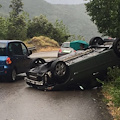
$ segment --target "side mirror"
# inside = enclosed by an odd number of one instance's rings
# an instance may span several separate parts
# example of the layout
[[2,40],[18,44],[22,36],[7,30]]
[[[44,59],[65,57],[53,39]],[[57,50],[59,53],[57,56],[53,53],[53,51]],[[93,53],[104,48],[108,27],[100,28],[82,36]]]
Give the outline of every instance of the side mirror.
[[32,54],[32,51],[30,50],[28,50],[28,56]]

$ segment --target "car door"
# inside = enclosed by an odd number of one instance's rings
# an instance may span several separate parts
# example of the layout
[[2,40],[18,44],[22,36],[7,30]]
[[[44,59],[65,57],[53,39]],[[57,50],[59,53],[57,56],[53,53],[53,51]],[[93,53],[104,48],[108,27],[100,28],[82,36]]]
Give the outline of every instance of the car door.
[[24,43],[21,43],[22,50],[23,56],[23,65],[25,66],[22,67],[22,71],[25,72],[29,70],[31,61],[32,60],[29,56],[28,54],[28,50]]
[[28,51],[24,44],[20,42],[12,42],[11,44],[10,42],[8,49],[9,47],[9,54],[11,57],[12,63],[13,61],[13,66],[17,69],[17,73],[21,73],[26,71],[28,66],[28,62],[26,61],[28,61],[27,57],[28,55]]
[[101,76],[101,74],[104,74],[106,70],[107,67],[109,67],[107,66],[111,64],[111,61],[109,52],[104,51],[106,52],[102,53],[98,53],[96,52],[83,56],[79,57],[72,61],[72,63],[69,68],[70,68],[71,75],[70,73],[71,82],[73,81],[75,83],[85,83],[90,84],[94,82],[96,82],[96,78],[102,77]]

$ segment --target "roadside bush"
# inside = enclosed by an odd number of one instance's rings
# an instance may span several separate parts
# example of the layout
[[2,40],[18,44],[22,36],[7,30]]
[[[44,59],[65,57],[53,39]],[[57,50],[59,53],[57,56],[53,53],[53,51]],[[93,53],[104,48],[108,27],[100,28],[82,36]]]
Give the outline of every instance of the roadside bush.
[[111,68],[109,66],[107,74],[108,76],[107,75],[107,80],[103,82],[103,86],[102,93],[103,93],[105,97],[104,102],[106,102],[106,104],[110,107],[108,107],[110,111],[110,112],[112,115],[114,119],[115,120],[120,120],[120,71],[119,67],[115,67]]
[[119,67],[115,67],[111,68],[109,66],[107,74],[108,75],[107,78],[107,82],[105,81],[103,85],[103,92],[106,93],[110,95],[112,99],[109,100],[112,101],[116,107],[120,107],[120,71]]
[[116,78],[116,79],[114,83],[114,87],[115,87],[120,90],[120,77]]
[[114,104],[116,107],[120,107],[120,89],[114,88],[112,92],[113,100],[112,100]]
[[108,74],[107,80],[109,81],[113,80],[111,81],[115,81],[117,77],[118,78],[120,75],[120,70],[118,66],[114,66],[113,68],[109,67],[108,69],[107,76]]

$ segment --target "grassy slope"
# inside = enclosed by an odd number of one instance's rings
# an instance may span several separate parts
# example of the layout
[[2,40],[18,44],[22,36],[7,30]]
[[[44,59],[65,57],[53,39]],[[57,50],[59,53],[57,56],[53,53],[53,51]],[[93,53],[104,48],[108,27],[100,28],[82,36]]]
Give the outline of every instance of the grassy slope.
[[[30,0],[23,0],[24,6],[24,11],[28,12],[31,18],[35,16],[40,16],[38,15],[42,14],[46,15],[48,19],[52,22],[55,22],[56,19],[63,20],[63,22],[69,29],[72,35],[73,34],[80,35],[84,36],[87,41],[89,41],[90,38],[94,36],[98,36],[100,35],[97,31],[97,29],[95,25],[90,21],[90,17],[88,16],[86,12],[85,7],[83,4],[79,5],[54,5],[50,4],[43,0],[34,0],[36,1]],[[10,1],[12,0],[0,0],[0,4],[3,6],[0,10],[0,13],[4,14],[8,14],[10,10],[9,7]]]
[[60,46],[59,45],[54,39],[50,39],[49,37],[41,36],[37,37],[33,37],[32,39],[24,41],[24,43],[25,43],[27,47],[33,47],[34,46],[35,47],[37,51],[52,51],[57,50],[58,51]]

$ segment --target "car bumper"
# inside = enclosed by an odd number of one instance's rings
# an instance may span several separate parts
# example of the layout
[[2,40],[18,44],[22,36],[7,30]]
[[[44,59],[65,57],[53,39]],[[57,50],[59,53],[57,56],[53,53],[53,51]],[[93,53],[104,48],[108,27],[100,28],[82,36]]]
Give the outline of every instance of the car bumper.
[[47,91],[52,90],[54,90],[55,86],[53,85],[51,85],[47,86],[49,85],[44,85],[44,82],[42,81],[38,81],[32,80],[26,77],[25,76],[25,80],[28,85],[36,88],[42,90],[49,90]]
[[0,76],[6,76],[10,74],[12,69],[11,67],[7,66],[0,66]]

